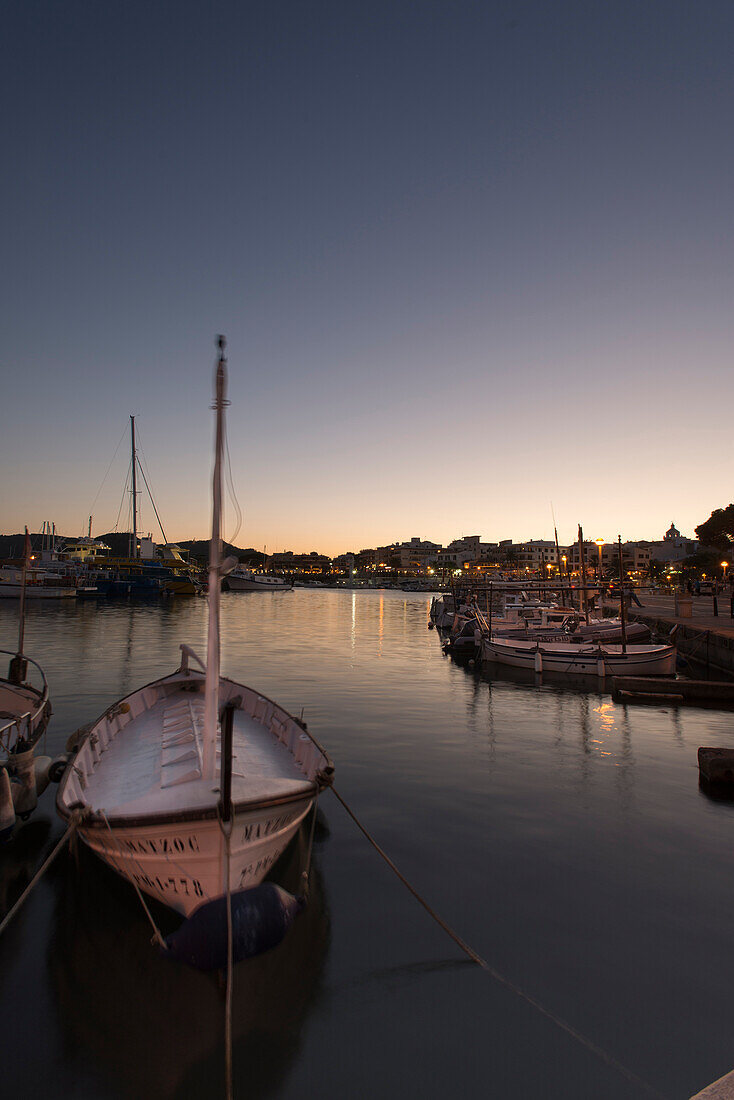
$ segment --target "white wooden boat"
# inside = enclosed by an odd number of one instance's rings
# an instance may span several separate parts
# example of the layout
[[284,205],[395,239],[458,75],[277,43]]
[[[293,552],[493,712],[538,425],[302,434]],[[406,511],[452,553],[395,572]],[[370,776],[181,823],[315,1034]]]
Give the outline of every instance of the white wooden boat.
[[46,599],[75,598],[77,592],[73,582],[59,574],[43,569],[28,568],[24,570],[18,567],[7,566],[0,568],[0,598],[8,598],[19,599],[25,586],[25,599]]
[[[61,782],[57,802],[60,815],[67,819],[75,808],[90,811],[78,831],[87,844],[103,859],[146,892],[187,916],[200,902],[220,896],[225,890],[223,836],[218,819],[220,751],[217,734],[216,768],[205,768],[205,675],[188,667],[189,650],[184,646],[181,669],[142,688],[116,703],[95,723]],[[253,690],[221,677],[217,699],[218,711],[231,699],[240,699],[234,715],[232,794],[234,812],[230,864],[230,887],[234,890],[259,884],[287,845],[311,807],[320,788],[330,781],[331,762],[301,725],[279,706]]]
[[[220,524],[225,393],[225,363],[221,339],[215,403],[217,422],[209,577],[209,629],[205,675],[188,667],[193,653],[185,645],[180,669],[149,684],[111,706],[91,728],[60,784],[56,807],[66,820],[77,810],[82,811],[78,834],[100,857],[144,891],[187,916],[201,903],[226,894],[228,865],[230,889],[237,890],[259,884],[285,848],[312,806],[319,790],[331,782],[333,770],[330,759],[302,725],[279,706],[252,689],[219,676],[219,600],[221,579],[235,562],[221,562]],[[234,706],[232,755],[221,752],[222,738],[219,717],[227,703]],[[232,826],[229,859],[220,817],[231,811]],[[231,799],[222,797],[231,773]]]
[[636,675],[665,676],[675,674],[676,651],[674,646],[656,645],[618,645],[591,643],[538,642],[530,640],[499,639],[493,636],[482,641],[482,660],[538,672],[550,672],[566,674],[571,676],[590,675],[601,677],[619,675]]
[[242,568],[236,568],[229,573],[223,583],[223,589],[234,591],[290,591],[293,587],[292,582],[282,577],[255,574],[250,570]]
[[[0,678],[0,764],[7,763],[9,754],[23,752],[32,747],[45,731],[50,715],[49,694],[45,676],[40,666],[30,659],[3,649],[0,654],[11,658],[8,678]],[[39,686],[34,686],[27,678],[27,667],[29,663],[33,666],[40,681]]]

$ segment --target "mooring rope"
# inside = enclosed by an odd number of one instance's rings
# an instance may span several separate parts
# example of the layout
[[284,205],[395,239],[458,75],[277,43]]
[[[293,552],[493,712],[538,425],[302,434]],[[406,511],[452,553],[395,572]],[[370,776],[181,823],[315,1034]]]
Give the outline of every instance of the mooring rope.
[[223,835],[224,847],[224,867],[226,887],[225,891],[227,915],[227,960],[225,1014],[225,1094],[226,1100],[232,1100],[233,1096],[232,1016],[233,981],[233,934],[230,873],[231,849],[231,837],[234,819],[232,814],[227,822],[219,814],[219,824]]
[[[153,941],[164,950],[168,949],[164,939],[145,901],[142,893],[135,879],[135,877],[127,874],[121,869],[124,864],[120,863],[120,873],[131,882],[135,889],[139,899],[154,932]],[[107,827],[120,855],[121,861],[123,853],[120,848],[118,840],[113,831],[103,809],[97,812],[99,812]]]
[[17,901],[6,915],[0,924],[0,936],[21,907],[32,890],[48,868],[54,861],[63,848],[69,841],[77,826],[78,822],[75,818],[70,823],[65,832],[53,850],[36,873]]
[[308,902],[310,887],[310,873],[313,845],[316,818],[318,809],[318,792],[312,806],[312,815],[307,852],[305,868],[301,875],[301,891],[304,901]]
[[337,790],[332,785],[331,790],[368,841],[411,893],[426,910],[429,914],[470,959],[485,969],[489,969],[488,964],[450,928],[402,874],[394,863],[361,823]]
[[492,967],[456,934],[438,915],[402,874],[390,858],[365,828],[336,789],[332,785],[331,790],[367,840],[429,914],[472,961],[476,963],[497,981],[553,1023],[581,1045],[648,1095],[659,1100],[665,1100],[665,1096],[561,1018]]

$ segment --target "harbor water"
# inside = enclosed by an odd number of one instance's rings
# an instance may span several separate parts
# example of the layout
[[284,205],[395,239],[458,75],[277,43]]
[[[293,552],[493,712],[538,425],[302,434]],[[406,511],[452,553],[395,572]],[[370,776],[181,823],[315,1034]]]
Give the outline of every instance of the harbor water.
[[[697,746],[734,744],[730,713],[614,704],[609,694],[459,666],[443,655],[435,631],[428,631],[430,596],[415,593],[297,589],[289,593],[229,593],[222,598],[222,673],[252,686],[304,719],[334,760],[338,791],[429,903],[506,981],[468,962],[373,851],[329,792],[320,799],[311,903],[278,949],[235,968],[233,1035],[235,1097],[392,1098],[500,1097],[587,1098],[686,1097],[734,1067],[734,803],[714,800],[698,788]],[[0,1001],[4,1031],[3,1095],[109,1100],[217,1097],[224,1095],[224,999],[217,980],[160,957],[135,891],[81,847],[58,858],[0,941]],[[28,608],[25,651],[46,669],[54,711],[45,751],[61,752],[69,734],[123,695],[176,667],[182,641],[205,654],[206,602],[182,598],[153,603],[68,601]],[[5,913],[62,832],[52,786],[0,856],[0,915]],[[300,836],[275,872],[277,880],[296,890],[306,841]],[[15,648],[18,604],[4,600],[0,612],[0,648]],[[178,920],[155,905],[152,911],[167,932]]]

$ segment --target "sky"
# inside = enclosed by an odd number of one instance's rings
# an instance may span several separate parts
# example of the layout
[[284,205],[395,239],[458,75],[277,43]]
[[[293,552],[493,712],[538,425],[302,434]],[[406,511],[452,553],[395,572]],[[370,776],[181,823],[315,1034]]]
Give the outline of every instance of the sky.
[[[228,429],[233,479],[243,518],[237,545],[335,554],[417,536],[442,543],[466,533],[496,539],[552,538],[554,512],[561,542],[572,542],[579,522],[590,538],[660,538],[672,521],[686,534],[732,498],[734,180],[734,7],[729,0],[363,2],[101,2],[5,0],[0,43],[4,167],[0,177],[4,261],[0,268],[0,530],[8,534],[52,520],[65,534],[96,533],[128,528],[127,477],[129,416],[135,415],[151,486],[169,540],[207,537],[210,518],[214,337],[227,335],[229,364]],[[155,516],[145,495],[140,524],[157,534]],[[235,533],[234,508],[228,508],[225,536]]]

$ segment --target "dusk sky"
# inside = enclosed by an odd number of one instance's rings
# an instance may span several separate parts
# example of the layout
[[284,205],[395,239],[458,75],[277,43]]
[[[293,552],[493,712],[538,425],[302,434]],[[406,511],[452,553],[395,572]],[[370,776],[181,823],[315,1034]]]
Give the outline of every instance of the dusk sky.
[[[660,538],[673,519],[685,534],[733,498],[734,6],[730,0],[537,2],[139,3],[5,1],[0,45],[3,115],[2,399],[0,529],[10,534],[50,519],[67,534],[114,528],[126,477],[128,416],[135,414],[158,508],[170,539],[206,537],[210,521],[211,401],[216,332],[228,337],[231,465],[244,519],[237,545],[336,553],[418,536],[442,542],[474,532],[489,540],[552,537],[552,500],[562,543],[573,539],[579,521],[590,538]],[[152,508],[142,497],[142,527],[157,532]]]

